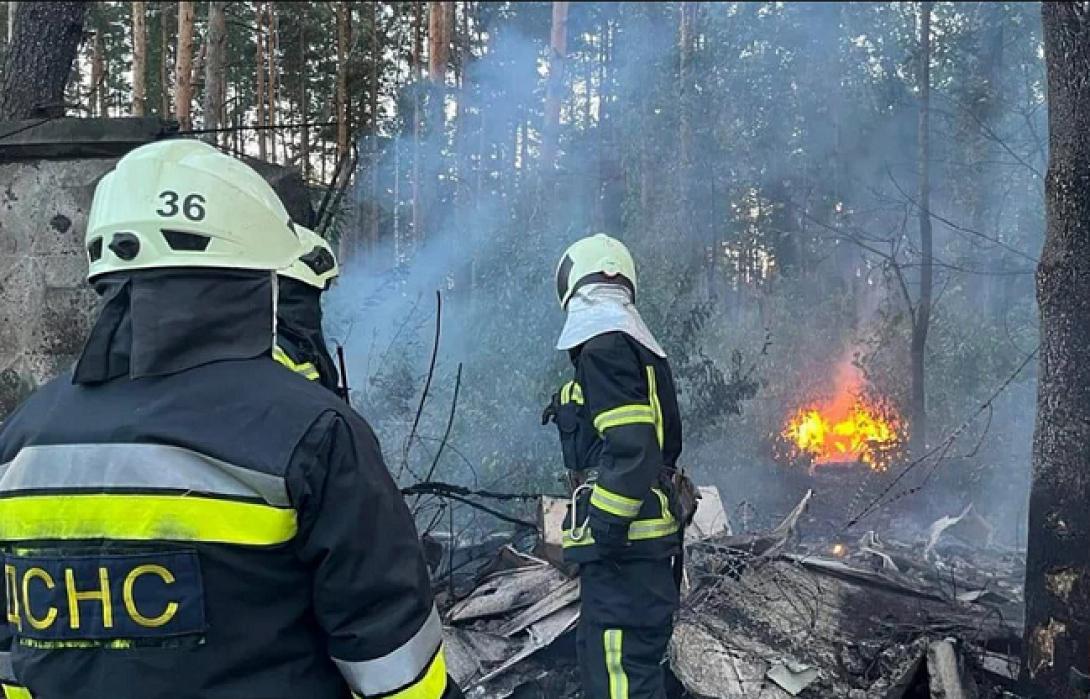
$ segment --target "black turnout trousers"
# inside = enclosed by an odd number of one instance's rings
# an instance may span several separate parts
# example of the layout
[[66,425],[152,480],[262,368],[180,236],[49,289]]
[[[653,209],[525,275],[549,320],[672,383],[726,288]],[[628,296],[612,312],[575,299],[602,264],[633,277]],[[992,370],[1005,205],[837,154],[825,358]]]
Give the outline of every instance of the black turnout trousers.
[[678,603],[678,594],[670,558],[620,561],[604,560],[581,565],[582,612],[577,635],[577,644],[585,699],[666,699],[663,663],[672,632],[674,612]]

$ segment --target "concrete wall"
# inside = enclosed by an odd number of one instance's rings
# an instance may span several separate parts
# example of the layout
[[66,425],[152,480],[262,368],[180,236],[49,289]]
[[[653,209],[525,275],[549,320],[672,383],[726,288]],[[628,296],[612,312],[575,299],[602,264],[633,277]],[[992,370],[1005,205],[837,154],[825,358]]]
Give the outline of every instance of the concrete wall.
[[[35,387],[68,368],[78,356],[95,314],[97,297],[85,282],[87,263],[83,240],[89,209],[97,181],[114,166],[121,154],[142,143],[167,135],[157,120],[123,119],[67,119],[49,123],[38,130],[20,130],[17,137],[0,142],[0,420],[4,419]],[[255,161],[250,163],[271,183],[296,221],[309,224],[313,216],[306,187],[297,171]],[[4,134],[19,131],[8,126]]]
[[90,325],[97,297],[85,283],[87,262],[82,243],[94,185],[117,161],[112,158],[91,159],[18,161],[0,164],[0,420],[8,414],[33,388],[68,367],[78,355]]

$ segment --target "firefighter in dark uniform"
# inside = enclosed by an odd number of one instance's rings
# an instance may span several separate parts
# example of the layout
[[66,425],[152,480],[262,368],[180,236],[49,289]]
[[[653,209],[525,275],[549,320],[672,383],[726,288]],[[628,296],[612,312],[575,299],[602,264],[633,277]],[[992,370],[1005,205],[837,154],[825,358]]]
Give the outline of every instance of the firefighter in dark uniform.
[[124,157],[96,188],[86,238],[91,280],[104,303],[77,365],[33,394],[0,428],[0,543],[3,547],[7,627],[0,637],[0,679],[6,697],[45,699],[448,699],[462,696],[446,674],[441,631],[413,521],[382,461],[377,439],[364,421],[327,390],[286,370],[273,360],[276,272],[305,253],[280,200],[253,169],[198,141],[174,140],[143,146]]
[[277,341],[273,351],[273,358],[284,366],[312,381],[316,381],[329,390],[336,392],[340,390],[339,373],[328,349],[322,329],[321,296],[339,275],[339,265],[328,242],[309,229],[295,223],[295,228],[303,242],[305,252],[289,267],[280,271],[278,277],[279,289],[277,311]]
[[680,594],[672,563],[681,546],[681,529],[672,476],[681,450],[681,426],[673,379],[665,354],[635,309],[636,275],[631,255],[620,242],[600,234],[576,242],[564,253],[557,271],[557,298],[568,316],[557,347],[568,352],[575,370],[575,378],[560,389],[546,413],[559,427],[565,465],[573,474],[574,494],[563,534],[564,559],[580,564],[582,608],[577,642],[585,694],[588,699],[665,699],[663,663]]

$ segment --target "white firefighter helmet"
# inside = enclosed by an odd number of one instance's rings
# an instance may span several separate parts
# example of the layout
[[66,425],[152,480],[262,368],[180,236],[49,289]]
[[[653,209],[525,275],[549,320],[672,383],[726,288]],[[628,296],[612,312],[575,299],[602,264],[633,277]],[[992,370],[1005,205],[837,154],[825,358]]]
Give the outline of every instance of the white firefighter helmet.
[[144,269],[183,267],[224,268],[274,271],[286,267],[302,253],[301,243],[283,203],[266,180],[251,167],[199,140],[177,139],[150,143],[128,153],[98,184],[91,207],[85,240],[89,261],[89,280],[105,273]]
[[609,236],[599,233],[582,239],[571,245],[565,252],[561,258],[556,271],[557,295],[561,308],[565,308],[572,295],[582,285],[595,282],[618,283],[629,287],[634,299],[637,285],[635,264],[627,248],[619,241]]
[[304,252],[287,268],[280,270],[280,276],[293,279],[321,290],[325,290],[330,282],[340,275],[339,266],[330,244],[323,238],[311,230],[296,224],[295,229],[300,235]]

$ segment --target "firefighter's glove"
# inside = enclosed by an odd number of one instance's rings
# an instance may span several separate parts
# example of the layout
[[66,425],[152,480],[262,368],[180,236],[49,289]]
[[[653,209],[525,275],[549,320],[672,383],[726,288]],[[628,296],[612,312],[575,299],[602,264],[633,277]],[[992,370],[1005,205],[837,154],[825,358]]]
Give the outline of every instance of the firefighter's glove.
[[560,405],[560,394],[558,392],[553,394],[551,401],[545,408],[541,417],[541,425],[544,426],[551,422],[555,422]]
[[615,558],[620,556],[629,545],[628,536],[629,523],[625,522],[619,522],[615,519],[608,518],[597,513],[592,510],[590,517],[590,528],[601,556],[607,558]]

